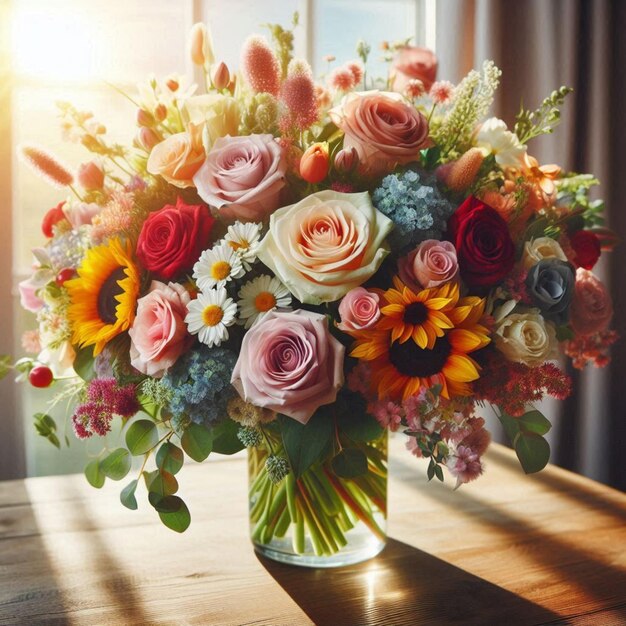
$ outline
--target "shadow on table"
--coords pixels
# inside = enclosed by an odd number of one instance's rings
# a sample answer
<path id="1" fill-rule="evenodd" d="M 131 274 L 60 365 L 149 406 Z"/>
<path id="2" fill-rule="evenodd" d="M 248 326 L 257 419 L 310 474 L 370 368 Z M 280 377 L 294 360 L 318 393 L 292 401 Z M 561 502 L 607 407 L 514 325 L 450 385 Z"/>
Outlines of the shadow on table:
<path id="1" fill-rule="evenodd" d="M 299 568 L 275 562 L 257 555 L 263 566 L 309 617 L 316 624 L 322 625 L 361 626 L 376 624 L 438 624 L 508 624 L 539 624 L 559 620 L 557 615 L 514 594 L 409 545 L 390 538 L 385 550 L 373 560 L 337 569 L 321 569 Z"/>

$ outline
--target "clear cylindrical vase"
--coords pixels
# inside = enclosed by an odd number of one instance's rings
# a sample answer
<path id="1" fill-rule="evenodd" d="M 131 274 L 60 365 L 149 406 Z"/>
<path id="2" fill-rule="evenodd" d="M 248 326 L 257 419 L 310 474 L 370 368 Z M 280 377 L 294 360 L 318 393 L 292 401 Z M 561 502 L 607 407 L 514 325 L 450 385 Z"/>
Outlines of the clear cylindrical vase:
<path id="1" fill-rule="evenodd" d="M 341 477 L 335 472 L 330 459 L 314 464 L 297 477 L 290 473 L 277 484 L 273 483 L 266 469 L 267 451 L 264 447 L 249 448 L 249 506 L 251 538 L 257 552 L 273 560 L 308 567 L 337 567 L 356 563 L 373 557 L 384 548 L 386 539 L 387 485 L 387 431 L 378 440 L 357 445 L 367 459 L 367 471 L 351 478 Z"/>

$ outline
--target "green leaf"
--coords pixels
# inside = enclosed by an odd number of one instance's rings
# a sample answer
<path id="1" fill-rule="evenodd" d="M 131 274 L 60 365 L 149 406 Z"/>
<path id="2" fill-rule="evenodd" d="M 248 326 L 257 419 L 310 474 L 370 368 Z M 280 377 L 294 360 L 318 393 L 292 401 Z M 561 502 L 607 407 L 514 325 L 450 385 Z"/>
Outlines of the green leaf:
<path id="1" fill-rule="evenodd" d="M 293 472 L 296 478 L 300 477 L 304 471 L 321 458 L 326 447 L 332 439 L 334 428 L 333 419 L 328 411 L 318 411 L 311 418 L 306 425 L 302 424 L 294 419 L 283 415 L 279 415 L 283 444 Z"/>
<path id="2" fill-rule="evenodd" d="M 520 431 L 520 425 L 519 420 L 511 416 L 504 411 L 500 410 L 498 417 L 512 445 L 513 445 L 515 439 Z"/>
<path id="3" fill-rule="evenodd" d="M 189 457 L 198 462 L 204 461 L 209 455 L 212 450 L 213 438 L 212 433 L 206 428 L 198 424 L 192 422 L 186 428 L 181 439 L 182 448 Z"/>
<path id="4" fill-rule="evenodd" d="M 53 418 L 49 415 L 41 413 L 37 413 L 33 415 L 34 421 L 34 425 L 36 430 L 39 435 L 47 439 L 56 447 L 60 450 L 60 442 L 56 433 L 57 426 Z"/>
<path id="5" fill-rule="evenodd" d="M 146 471 L 142 472 L 146 488 L 147 489 L 149 490 L 151 484 L 159 472 L 159 469 L 148 472 Z"/>
<path id="6" fill-rule="evenodd" d="M 367 457 L 363 451 L 355 448 L 345 448 L 333 458 L 331 464 L 334 472 L 338 477 L 349 479 L 366 474 L 368 471 Z"/>
<path id="7" fill-rule="evenodd" d="M 434 147 L 421 151 L 422 163 L 423 167 L 428 170 L 433 169 L 439 160 L 441 155 L 441 149 L 438 145 Z"/>
<path id="8" fill-rule="evenodd" d="M 441 465 L 437 464 L 436 463 L 434 471 L 437 478 L 442 482 L 444 482 L 444 480 L 443 471 Z"/>
<path id="9" fill-rule="evenodd" d="M 572 329 L 568 326 L 558 326 L 556 329 L 556 337 L 559 342 L 572 339 L 576 336 Z"/>
<path id="10" fill-rule="evenodd" d="M 374 417 L 365 412 L 356 414 L 354 412 L 346 411 L 337 416 L 337 425 L 341 433 L 353 441 L 358 442 L 369 442 L 378 439 L 383 434 L 384 429 Z"/>
<path id="11" fill-rule="evenodd" d="M 143 454 L 155 447 L 158 442 L 158 432 L 156 426 L 152 421 L 145 419 L 141 419 L 133 422 L 127 430 L 125 438 L 128 449 L 133 455 L 138 455 Z"/>
<path id="12" fill-rule="evenodd" d="M 240 425 L 229 418 L 213 428 L 213 442 L 212 451 L 216 453 L 227 455 L 231 455 L 241 450 L 245 447 L 239 439 L 237 433 Z"/>
<path id="13" fill-rule="evenodd" d="M 149 498 L 153 493 L 160 498 L 171 495 L 177 492 L 179 487 L 176 479 L 173 474 L 166 471 L 159 471 L 149 484 Z"/>
<path id="14" fill-rule="evenodd" d="M 533 410 L 522 415 L 519 419 L 521 430 L 526 433 L 533 433 L 539 435 L 544 435 L 550 430 L 552 426 L 549 420 L 538 410 Z"/>
<path id="15" fill-rule="evenodd" d="M 123 505 L 127 508 L 131 510 L 137 510 L 138 506 L 137 501 L 135 496 L 135 492 L 138 484 L 138 480 L 136 479 L 130 482 L 120 493 L 120 500 Z"/>
<path id="16" fill-rule="evenodd" d="M 131 456 L 128 450 L 124 448 L 118 448 L 105 457 L 100 463 L 100 469 L 106 476 L 116 481 L 123 479 L 127 475 L 131 468 Z"/>
<path id="17" fill-rule="evenodd" d="M 182 450 L 169 441 L 164 443 L 159 449 L 156 455 L 156 463 L 159 468 L 175 475 L 182 467 L 184 462 L 184 455 Z"/>
<path id="18" fill-rule="evenodd" d="M 2 355 L 0 358 L 0 380 L 4 378 L 12 369 L 11 364 L 11 357 L 8 355 Z"/>
<path id="19" fill-rule="evenodd" d="M 172 530 L 181 533 L 185 531 L 189 527 L 191 520 L 190 513 L 185 503 L 177 496 L 169 496 L 160 503 L 166 502 L 169 507 L 178 507 L 173 511 L 163 512 L 159 511 L 159 516 L 163 524 Z"/>
<path id="20" fill-rule="evenodd" d="M 77 375 L 85 381 L 90 381 L 95 377 L 94 364 L 93 347 L 80 348 L 74 347 L 76 354 L 73 364 L 73 368 Z"/>
<path id="21" fill-rule="evenodd" d="M 435 473 L 435 469 L 436 465 L 432 458 L 428 466 L 427 472 L 427 476 L 429 481 L 434 477 Z"/>
<path id="22" fill-rule="evenodd" d="M 84 472 L 87 480 L 91 486 L 99 489 L 104 485 L 105 481 L 105 474 L 101 471 L 99 461 L 98 459 L 93 459 L 85 468 Z"/>
<path id="23" fill-rule="evenodd" d="M 541 470 L 547 465 L 550 455 L 550 447 L 546 439 L 534 433 L 524 433 L 520 432 L 514 442 L 514 447 L 519 460 L 525 473 L 529 474 L 537 472 Z"/>

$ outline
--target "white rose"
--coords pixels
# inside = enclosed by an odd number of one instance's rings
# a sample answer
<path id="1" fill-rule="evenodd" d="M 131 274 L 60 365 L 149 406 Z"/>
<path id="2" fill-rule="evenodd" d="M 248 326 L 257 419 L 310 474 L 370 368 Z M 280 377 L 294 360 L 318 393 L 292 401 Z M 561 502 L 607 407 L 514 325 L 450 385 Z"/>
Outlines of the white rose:
<path id="1" fill-rule="evenodd" d="M 538 309 L 531 309 L 527 312 L 510 314 L 500 321 L 495 328 L 495 344 L 508 360 L 523 363 L 531 367 L 540 365 L 547 361 L 558 357 L 558 345 L 555 328 L 553 324 L 544 320 Z"/>
<path id="2" fill-rule="evenodd" d="M 549 237 L 541 237 L 525 242 L 522 260 L 522 264 L 525 269 L 529 269 L 543 259 L 554 258 L 564 261 L 568 260 L 559 243 L 555 240 Z"/>
<path id="3" fill-rule="evenodd" d="M 277 210 L 271 215 L 269 231 L 260 244 L 258 256 L 302 303 L 317 304 L 335 301 L 370 278 L 378 269 L 389 250 L 384 240 L 394 224 L 389 219 L 374 208 L 368 193 L 342 193 L 326 190 L 310 195 L 297 203 Z"/>
<path id="4" fill-rule="evenodd" d="M 235 98 L 219 94 L 205 94 L 188 98 L 184 104 L 184 115 L 192 124 L 203 125 L 208 147 L 212 146 L 217 138 L 227 136 L 237 136 L 240 118 L 239 106 Z"/>
<path id="5" fill-rule="evenodd" d="M 493 153 L 496 161 L 499 166 L 503 168 L 521 168 L 524 164 L 524 157 L 526 154 L 526 146 L 521 144 L 517 136 L 508 130 L 505 122 L 497 118 L 493 117 L 485 121 L 478 130 L 475 140 L 475 145 L 483 150 L 486 156 Z"/>

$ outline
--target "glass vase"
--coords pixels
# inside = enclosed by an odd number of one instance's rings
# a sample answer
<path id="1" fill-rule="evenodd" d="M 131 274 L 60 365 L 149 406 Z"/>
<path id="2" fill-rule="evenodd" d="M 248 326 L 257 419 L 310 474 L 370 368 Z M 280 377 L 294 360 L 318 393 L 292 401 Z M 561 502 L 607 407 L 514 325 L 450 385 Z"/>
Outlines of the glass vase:
<path id="1" fill-rule="evenodd" d="M 384 548 L 386 539 L 387 483 L 387 432 L 373 442 L 359 444 L 359 449 L 366 454 L 368 471 L 353 478 L 340 478 L 333 470 L 330 458 L 313 465 L 297 478 L 291 472 L 276 485 L 271 481 L 266 469 L 267 449 L 263 447 L 250 448 L 248 453 L 249 469 L 249 509 L 251 538 L 256 551 L 273 560 L 306 567 L 337 567 L 356 563 L 373 557 Z"/>

